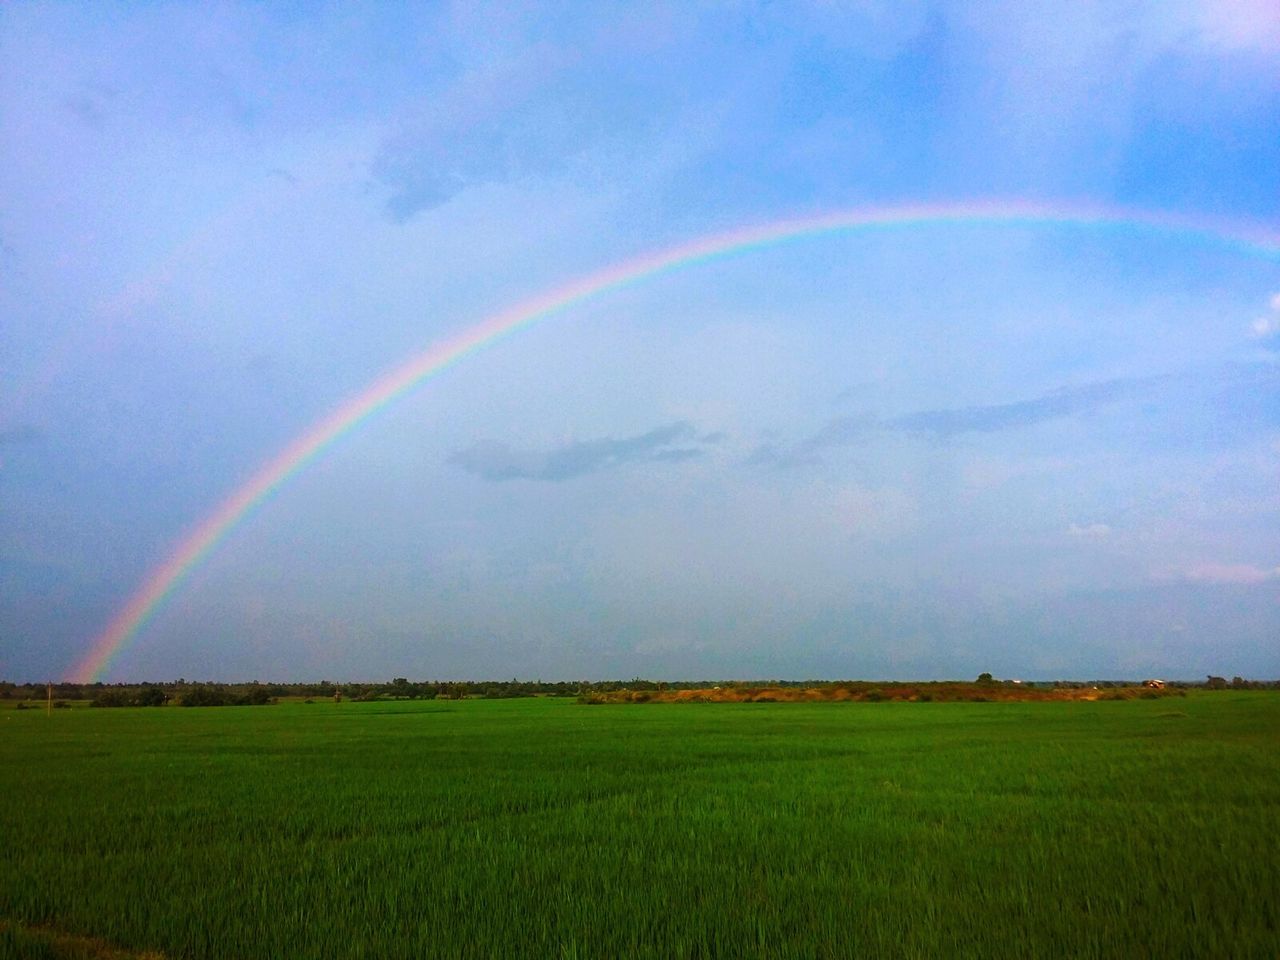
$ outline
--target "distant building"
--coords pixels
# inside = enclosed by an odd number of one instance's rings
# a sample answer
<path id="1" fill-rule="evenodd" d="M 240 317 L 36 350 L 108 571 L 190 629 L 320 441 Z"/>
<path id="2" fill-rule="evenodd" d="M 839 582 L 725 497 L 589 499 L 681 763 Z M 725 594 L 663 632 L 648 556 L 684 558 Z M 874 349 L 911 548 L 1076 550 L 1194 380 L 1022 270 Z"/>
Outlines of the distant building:
<path id="1" fill-rule="evenodd" d="M 1142 686 L 1153 689 L 1163 689 L 1165 686 L 1165 681 L 1158 679 L 1149 679 L 1143 681 Z"/>

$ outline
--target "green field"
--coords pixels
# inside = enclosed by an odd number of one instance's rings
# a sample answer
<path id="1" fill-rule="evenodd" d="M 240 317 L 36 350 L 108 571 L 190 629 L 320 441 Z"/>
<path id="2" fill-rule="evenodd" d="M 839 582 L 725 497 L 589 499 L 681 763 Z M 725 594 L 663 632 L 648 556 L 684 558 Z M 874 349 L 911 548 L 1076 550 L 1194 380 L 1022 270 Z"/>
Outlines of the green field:
<path id="1" fill-rule="evenodd" d="M 289 704 L 251 708 L 4 711 L 0 714 L 0 956 L 110 956 L 105 947 L 175 957 L 532 957 L 705 956 L 1280 957 L 1280 695 L 1232 691 L 1158 700 L 1084 703 L 868 703 L 591 706 L 551 699 Z"/>

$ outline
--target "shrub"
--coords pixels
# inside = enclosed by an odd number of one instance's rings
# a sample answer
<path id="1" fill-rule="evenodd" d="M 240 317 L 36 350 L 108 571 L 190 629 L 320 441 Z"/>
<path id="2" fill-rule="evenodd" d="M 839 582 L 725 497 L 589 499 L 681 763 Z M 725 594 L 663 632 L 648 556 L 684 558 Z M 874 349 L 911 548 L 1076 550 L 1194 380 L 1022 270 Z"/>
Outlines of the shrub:
<path id="1" fill-rule="evenodd" d="M 160 687 L 152 686 L 147 686 L 142 689 L 136 697 L 134 702 L 139 706 L 162 706 L 168 701 L 169 697 Z"/>
<path id="2" fill-rule="evenodd" d="M 101 691 L 91 702 L 91 707 L 123 707 L 131 705 L 127 692 L 118 688 L 108 688 Z"/>
<path id="3" fill-rule="evenodd" d="M 93 707 L 163 706 L 170 698 L 160 687 L 147 685 L 136 693 L 117 687 L 105 688 L 99 691 L 89 705 Z"/>
<path id="4" fill-rule="evenodd" d="M 271 702 L 270 694 L 267 688 L 260 686 L 255 686 L 237 700 L 240 705 L 265 705 Z"/>
<path id="5" fill-rule="evenodd" d="M 181 699 L 181 705 L 186 707 L 209 706 L 222 706 L 228 703 L 227 695 L 219 689 L 203 685 L 195 685 L 185 692 Z"/>

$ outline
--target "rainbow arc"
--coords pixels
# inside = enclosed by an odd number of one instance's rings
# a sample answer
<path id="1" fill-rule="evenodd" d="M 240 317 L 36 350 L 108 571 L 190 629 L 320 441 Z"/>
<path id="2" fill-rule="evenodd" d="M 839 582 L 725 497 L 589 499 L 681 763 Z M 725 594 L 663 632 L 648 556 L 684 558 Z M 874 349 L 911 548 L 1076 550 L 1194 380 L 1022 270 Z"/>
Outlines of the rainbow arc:
<path id="1" fill-rule="evenodd" d="M 821 234 L 938 225 L 1058 226 L 1120 229 L 1167 236 L 1229 248 L 1246 255 L 1280 260 L 1280 235 L 1209 220 L 1114 207 L 1060 206 L 1010 201 L 896 206 L 854 210 L 780 221 L 714 234 L 609 266 L 501 311 L 401 363 L 310 427 L 266 463 L 192 529 L 150 573 L 91 644 L 72 672 L 73 682 L 91 682 L 102 677 L 113 659 L 134 639 L 186 578 L 246 517 L 335 442 L 381 410 L 439 372 L 518 331 L 615 290 L 711 260 L 802 237 Z"/>

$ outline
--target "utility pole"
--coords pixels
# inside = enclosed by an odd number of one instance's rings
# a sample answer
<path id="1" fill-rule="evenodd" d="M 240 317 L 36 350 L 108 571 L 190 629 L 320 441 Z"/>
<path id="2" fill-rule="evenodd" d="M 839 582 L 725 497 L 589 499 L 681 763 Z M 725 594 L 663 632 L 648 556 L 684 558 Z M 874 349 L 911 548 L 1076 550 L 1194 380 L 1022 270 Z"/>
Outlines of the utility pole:
<path id="1" fill-rule="evenodd" d="M 47 716 L 51 717 L 52 703 L 52 684 L 50 680 L 47 685 Z"/>

